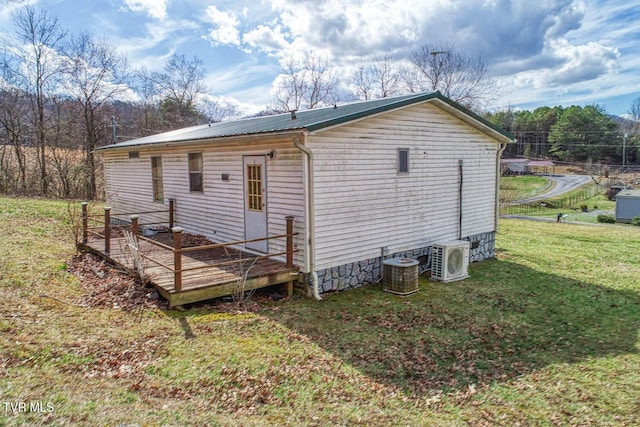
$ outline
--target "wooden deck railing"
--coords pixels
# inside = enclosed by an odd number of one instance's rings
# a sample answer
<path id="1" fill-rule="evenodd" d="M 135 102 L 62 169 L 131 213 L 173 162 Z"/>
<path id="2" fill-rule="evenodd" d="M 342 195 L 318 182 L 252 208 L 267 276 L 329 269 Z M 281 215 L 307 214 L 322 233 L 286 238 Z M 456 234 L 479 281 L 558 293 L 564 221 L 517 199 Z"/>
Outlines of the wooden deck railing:
<path id="1" fill-rule="evenodd" d="M 127 225 L 116 225 L 112 224 L 112 219 L 118 218 L 119 219 L 126 218 L 130 220 L 134 216 L 138 216 L 144 214 L 168 214 L 168 220 L 161 222 L 139 223 L 136 226 L 136 233 L 139 226 L 162 225 L 167 224 L 170 229 L 174 228 L 175 222 L 175 200 L 170 199 L 168 209 L 129 213 L 111 213 L 112 208 L 108 206 L 104 206 L 104 214 L 98 214 L 90 215 L 88 211 L 88 202 L 81 202 L 82 210 L 82 244 L 86 245 L 91 234 L 97 237 L 104 238 L 104 252 L 108 255 L 111 250 L 111 242 L 112 230 L 120 230 L 130 227 Z"/>
<path id="2" fill-rule="evenodd" d="M 286 251 L 262 255 L 257 255 L 251 259 L 263 259 L 281 256 L 286 256 L 286 265 L 289 269 L 294 266 L 293 261 L 293 256 L 297 251 L 293 245 L 293 237 L 299 234 L 293 232 L 294 216 L 286 216 L 286 233 L 281 235 L 277 235 L 260 238 L 197 246 L 182 248 L 182 228 L 176 227 L 172 228 L 173 238 L 173 248 L 142 236 L 138 236 L 138 238 L 171 251 L 174 253 L 174 264 L 173 268 L 160 263 L 150 257 L 142 255 L 144 258 L 156 263 L 156 264 L 169 269 L 174 273 L 174 287 L 176 292 L 182 291 L 182 272 L 204 269 L 218 268 L 218 267 L 244 263 L 248 258 L 242 258 L 214 263 L 210 265 L 187 268 L 182 268 L 182 258 L 183 254 L 200 251 L 239 246 L 249 243 L 279 239 L 286 239 Z"/>
<path id="3" fill-rule="evenodd" d="M 286 216 L 286 230 L 285 234 L 271 236 L 260 238 L 188 247 L 182 247 L 182 228 L 174 226 L 174 218 L 175 206 L 174 202 L 170 200 L 169 215 L 169 222 L 172 235 L 172 245 L 168 245 L 140 234 L 140 227 L 151 223 L 141 224 L 139 220 L 141 214 L 156 214 L 168 211 L 151 211 L 132 214 L 118 214 L 117 216 L 129 215 L 130 225 L 121 226 L 111 225 L 111 220 L 115 215 L 111 215 L 111 207 L 104 207 L 104 221 L 96 220 L 100 215 L 88 215 L 86 202 L 82 203 L 83 246 L 87 244 L 90 234 L 104 239 L 104 253 L 109 256 L 111 243 L 112 229 L 129 229 L 137 241 L 143 241 L 162 249 L 173 253 L 173 266 L 165 264 L 149 255 L 138 252 L 139 256 L 172 272 L 174 276 L 174 286 L 175 292 L 181 292 L 183 287 L 182 276 L 184 272 L 203 269 L 209 269 L 243 263 L 250 258 L 242 258 L 214 263 L 190 268 L 183 268 L 183 255 L 193 252 L 240 246 L 250 243 L 278 239 L 286 239 L 286 251 L 256 256 L 249 259 L 263 259 L 284 256 L 286 260 L 285 265 L 289 268 L 294 267 L 294 255 L 298 250 L 294 249 L 293 238 L 300 233 L 293 233 L 294 216 Z M 287 293 L 292 294 L 293 282 L 287 284 Z M 96 223 L 105 223 L 93 227 L 89 227 L 91 219 Z"/>

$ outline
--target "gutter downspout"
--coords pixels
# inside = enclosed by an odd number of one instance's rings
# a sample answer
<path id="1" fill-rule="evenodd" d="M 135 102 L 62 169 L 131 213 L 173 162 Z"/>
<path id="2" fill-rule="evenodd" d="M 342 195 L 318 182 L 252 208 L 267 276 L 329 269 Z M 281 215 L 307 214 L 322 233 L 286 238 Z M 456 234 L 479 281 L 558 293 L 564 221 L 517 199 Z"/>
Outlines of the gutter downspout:
<path id="1" fill-rule="evenodd" d="M 312 277 L 313 287 L 313 297 L 317 300 L 323 300 L 319 293 L 319 289 L 318 276 L 315 267 L 315 241 L 314 237 L 315 231 L 315 216 L 313 170 L 313 152 L 308 148 L 301 144 L 299 138 L 295 137 L 293 141 L 295 147 L 305 154 L 306 160 L 306 180 L 307 186 L 306 191 L 307 195 L 306 206 L 308 227 L 308 233 L 306 241 L 307 249 L 307 257 L 309 261 L 309 271 Z"/>
<path id="2" fill-rule="evenodd" d="M 496 190 L 495 203 L 495 228 L 494 232 L 498 231 L 499 212 L 500 206 L 500 194 L 499 196 L 500 189 L 500 185 L 501 165 L 500 161 L 503 151 L 507 148 L 507 143 L 500 143 L 497 151 L 496 158 L 496 179 L 495 186 Z"/>

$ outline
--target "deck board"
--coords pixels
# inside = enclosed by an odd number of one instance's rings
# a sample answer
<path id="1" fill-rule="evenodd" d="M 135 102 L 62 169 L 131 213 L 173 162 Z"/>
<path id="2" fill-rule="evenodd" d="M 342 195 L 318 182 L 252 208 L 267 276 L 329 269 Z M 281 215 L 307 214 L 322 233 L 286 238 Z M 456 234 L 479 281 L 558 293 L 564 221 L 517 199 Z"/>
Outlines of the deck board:
<path id="1" fill-rule="evenodd" d="M 272 258 L 256 258 L 252 255 L 231 248 L 219 248 L 185 253 L 182 257 L 182 291 L 177 292 L 174 285 L 174 272 L 147 259 L 141 258 L 145 276 L 163 298 L 168 299 L 170 307 L 230 295 L 241 290 L 250 290 L 289 282 L 297 280 L 298 267 L 287 267 L 284 263 Z M 83 249 L 96 253 L 130 272 L 134 272 L 133 258 L 123 237 L 112 237 L 109 254 L 105 253 L 104 239 L 94 238 L 83 245 Z M 143 240 L 139 240 L 140 253 L 167 266 L 174 267 L 174 253 Z M 238 260 L 238 263 L 209 267 L 214 264 L 225 263 Z M 245 279 L 246 268 L 250 269 Z"/>

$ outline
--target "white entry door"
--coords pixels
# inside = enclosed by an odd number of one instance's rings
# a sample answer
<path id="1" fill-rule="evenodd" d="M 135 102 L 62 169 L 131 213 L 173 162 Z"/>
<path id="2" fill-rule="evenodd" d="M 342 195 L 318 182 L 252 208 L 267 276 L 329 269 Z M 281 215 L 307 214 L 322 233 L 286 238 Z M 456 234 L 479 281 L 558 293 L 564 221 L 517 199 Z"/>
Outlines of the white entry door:
<path id="1" fill-rule="evenodd" d="M 267 237 L 266 190 L 266 160 L 265 156 L 244 156 L 243 160 L 244 168 L 245 217 L 245 239 L 248 240 Z M 247 243 L 246 248 L 265 253 L 267 252 L 267 239 L 262 241 Z"/>

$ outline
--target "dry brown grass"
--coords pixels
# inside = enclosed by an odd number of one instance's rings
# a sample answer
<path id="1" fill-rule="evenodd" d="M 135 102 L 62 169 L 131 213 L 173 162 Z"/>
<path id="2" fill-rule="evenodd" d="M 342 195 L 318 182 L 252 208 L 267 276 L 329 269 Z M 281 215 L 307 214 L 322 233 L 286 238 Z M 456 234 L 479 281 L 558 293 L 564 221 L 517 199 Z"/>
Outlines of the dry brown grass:
<path id="1" fill-rule="evenodd" d="M 45 151 L 47 178 L 50 189 L 50 196 L 65 198 L 81 198 L 87 178 L 87 171 L 85 165 L 85 155 L 82 149 L 47 147 Z M 20 147 L 25 159 L 25 186 L 19 181 L 20 169 L 14 147 L 7 145 L 0 145 L 0 180 L 1 186 L 0 191 L 10 195 L 40 195 L 41 182 L 38 153 L 34 147 Z M 103 166 L 100 156 L 96 156 L 96 169 L 95 173 L 99 195 L 104 194 L 104 187 Z"/>

